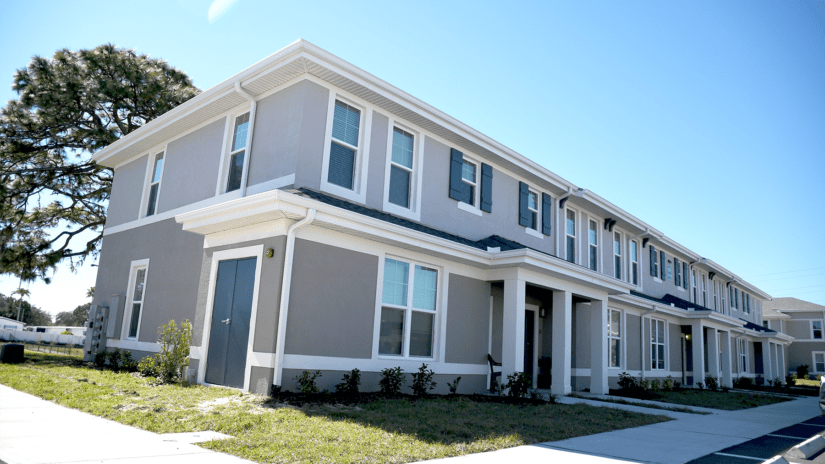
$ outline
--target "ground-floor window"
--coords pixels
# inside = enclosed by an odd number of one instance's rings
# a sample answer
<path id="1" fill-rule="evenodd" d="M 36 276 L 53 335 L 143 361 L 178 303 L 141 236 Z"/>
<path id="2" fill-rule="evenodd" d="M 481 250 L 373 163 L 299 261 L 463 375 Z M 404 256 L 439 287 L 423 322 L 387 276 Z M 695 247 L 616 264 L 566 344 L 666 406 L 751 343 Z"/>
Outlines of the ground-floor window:
<path id="1" fill-rule="evenodd" d="M 621 312 L 617 310 L 610 310 L 608 314 L 608 333 L 609 355 L 609 366 L 615 368 L 621 367 Z"/>
<path id="2" fill-rule="evenodd" d="M 145 259 L 131 262 L 131 267 L 129 285 L 127 294 L 128 298 L 127 307 L 127 316 L 124 320 L 126 323 L 126 339 L 137 339 L 139 334 L 139 330 L 144 297 L 144 293 L 149 260 Z"/>
<path id="3" fill-rule="evenodd" d="M 825 352 L 813 352 L 814 372 L 820 373 L 825 372 Z"/>
<path id="4" fill-rule="evenodd" d="M 658 370 L 665 370 L 665 336 L 666 324 L 664 320 L 651 319 L 651 369 Z"/>
<path id="5" fill-rule="evenodd" d="M 739 358 L 739 371 L 743 373 L 747 373 L 748 358 L 747 339 L 741 338 L 737 339 Z"/>
<path id="6" fill-rule="evenodd" d="M 438 270 L 419 264 L 386 258 L 384 266 L 383 288 L 379 343 L 379 354 L 409 357 L 433 357 L 433 331 L 437 302 L 437 292 Z"/>

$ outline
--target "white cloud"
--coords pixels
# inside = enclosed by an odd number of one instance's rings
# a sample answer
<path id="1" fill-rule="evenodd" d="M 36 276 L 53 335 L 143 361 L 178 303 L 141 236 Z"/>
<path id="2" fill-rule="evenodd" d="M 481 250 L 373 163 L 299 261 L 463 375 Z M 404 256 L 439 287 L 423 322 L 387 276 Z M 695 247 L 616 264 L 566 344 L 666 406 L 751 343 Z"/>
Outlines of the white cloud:
<path id="1" fill-rule="evenodd" d="M 208 20 L 211 25 L 213 23 L 219 19 L 233 7 L 238 0 L 215 0 L 209 8 L 208 13 Z"/>

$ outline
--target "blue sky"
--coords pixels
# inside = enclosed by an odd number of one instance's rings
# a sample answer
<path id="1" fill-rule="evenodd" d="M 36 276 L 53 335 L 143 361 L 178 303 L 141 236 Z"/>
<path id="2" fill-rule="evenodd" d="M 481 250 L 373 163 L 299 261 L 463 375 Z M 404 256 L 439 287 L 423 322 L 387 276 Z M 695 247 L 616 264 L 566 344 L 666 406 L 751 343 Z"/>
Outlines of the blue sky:
<path id="1" fill-rule="evenodd" d="M 33 54 L 50 56 L 59 48 L 90 48 L 108 42 L 162 58 L 188 73 L 199 88 L 207 89 L 302 37 L 409 93 L 534 160 L 563 177 L 598 194 L 700 254 L 715 261 L 775 296 L 792 296 L 825 305 L 825 1 L 572 2 L 486 2 L 482 1 L 366 2 L 297 2 L 230 0 L 212 8 L 225 14 L 209 19 L 211 0 L 139 2 L 79 2 L 67 12 L 64 2 L 1 2 L 0 10 L 0 85 L 0 97 L 6 100 L 16 97 L 9 87 L 14 70 L 26 65 Z M 52 285 L 31 284 L 32 302 L 55 314 L 85 302 L 85 289 L 94 284 L 96 268 L 86 267 L 77 274 L 59 268 Z M 0 278 L 0 292 L 7 294 L 18 286 L 16 279 Z"/>

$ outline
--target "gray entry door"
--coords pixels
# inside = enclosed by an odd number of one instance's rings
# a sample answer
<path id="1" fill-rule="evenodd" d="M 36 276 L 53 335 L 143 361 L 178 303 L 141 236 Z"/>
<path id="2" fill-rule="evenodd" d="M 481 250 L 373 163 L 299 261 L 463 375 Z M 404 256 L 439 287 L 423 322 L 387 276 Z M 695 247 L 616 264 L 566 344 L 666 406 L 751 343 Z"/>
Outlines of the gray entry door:
<path id="1" fill-rule="evenodd" d="M 215 292 L 205 378 L 207 383 L 243 388 L 246 365 L 246 361 L 256 264 L 256 257 L 237 260 L 219 261 Z"/>

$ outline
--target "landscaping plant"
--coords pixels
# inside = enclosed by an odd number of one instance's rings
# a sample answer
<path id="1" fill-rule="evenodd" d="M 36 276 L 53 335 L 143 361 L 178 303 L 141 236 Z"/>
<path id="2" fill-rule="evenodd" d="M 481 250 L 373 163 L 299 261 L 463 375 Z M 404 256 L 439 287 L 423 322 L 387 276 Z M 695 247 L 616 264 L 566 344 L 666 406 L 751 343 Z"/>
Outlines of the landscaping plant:
<path id="1" fill-rule="evenodd" d="M 526 397 L 532 382 L 525 372 L 516 372 L 507 376 L 508 381 L 505 386 L 508 390 L 507 394 L 509 397 L 520 398 Z"/>
<path id="2" fill-rule="evenodd" d="M 674 387 L 674 381 L 672 377 L 673 376 L 668 375 L 666 379 L 663 382 L 662 389 L 665 391 L 673 391 Z"/>
<path id="3" fill-rule="evenodd" d="M 797 378 L 806 379 L 808 378 L 809 372 L 809 365 L 804 364 L 799 366 L 796 369 L 797 374 Z"/>
<path id="4" fill-rule="evenodd" d="M 717 391 L 719 387 L 718 379 L 715 377 L 709 375 L 705 377 L 705 383 L 709 391 Z"/>
<path id="5" fill-rule="evenodd" d="M 394 368 L 386 368 L 381 371 L 381 378 L 379 381 L 380 392 L 389 395 L 399 395 L 401 387 L 404 381 L 404 375 L 401 367 L 396 367 Z"/>
<path id="6" fill-rule="evenodd" d="M 151 356 L 145 357 L 137 363 L 137 369 L 140 374 L 146 377 L 158 377 L 159 373 L 158 372 L 157 363 L 155 358 Z"/>
<path id="7" fill-rule="evenodd" d="M 436 383 L 432 379 L 434 374 L 433 370 L 427 369 L 427 364 L 422 363 L 422 364 L 417 373 L 412 373 L 413 380 L 412 384 L 412 388 L 414 395 L 419 396 L 425 395 L 436 387 Z"/>
<path id="8" fill-rule="evenodd" d="M 161 380 L 166 383 L 171 383 L 183 379 L 184 375 L 184 369 L 189 365 L 189 355 L 192 330 L 192 325 L 188 319 L 182 322 L 179 328 L 174 320 L 170 320 L 169 323 L 159 329 L 160 338 L 159 336 L 160 351 L 155 355 L 157 363 L 158 373 Z"/>
<path id="9" fill-rule="evenodd" d="M 301 393 L 306 394 L 316 394 L 320 392 L 320 391 L 315 382 L 317 378 L 322 375 L 320 371 L 311 372 L 307 371 L 303 371 L 301 375 L 297 376 L 294 378 L 298 384 Z"/>
<path id="10" fill-rule="evenodd" d="M 107 353 L 108 362 L 110 369 L 117 371 L 119 370 L 121 361 L 121 351 L 116 347 L 114 350 Z"/>
<path id="11" fill-rule="evenodd" d="M 448 382 L 447 384 L 449 391 L 451 395 L 455 395 L 457 392 L 458 385 L 461 379 L 461 376 L 459 376 L 452 382 Z"/>
<path id="12" fill-rule="evenodd" d="M 359 393 L 360 379 L 360 370 L 356 368 L 351 371 L 351 372 L 343 374 L 342 382 L 336 385 L 336 392 L 340 394 L 355 395 Z"/>

